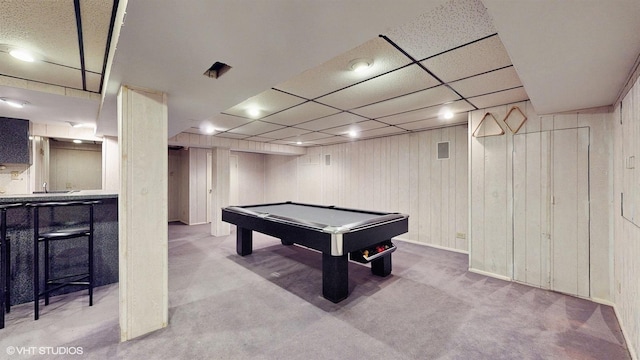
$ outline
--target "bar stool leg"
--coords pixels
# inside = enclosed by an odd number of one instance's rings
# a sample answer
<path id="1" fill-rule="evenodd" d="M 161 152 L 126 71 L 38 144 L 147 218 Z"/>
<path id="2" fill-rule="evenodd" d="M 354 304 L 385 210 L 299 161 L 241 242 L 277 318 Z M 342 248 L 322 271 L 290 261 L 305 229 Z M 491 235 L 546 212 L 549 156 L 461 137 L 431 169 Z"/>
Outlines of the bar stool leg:
<path id="1" fill-rule="evenodd" d="M 2 266 L 6 268 L 6 225 L 6 209 L 1 209 L 0 212 L 0 261 L 2 264 Z M 4 329 L 5 323 L 6 292 L 8 290 L 6 287 L 6 274 L 5 269 L 1 269 L 0 284 L 0 329 Z"/>
<path id="2" fill-rule="evenodd" d="M 11 260 L 10 256 L 11 252 L 11 248 L 9 238 L 5 238 L 4 248 L 5 252 L 4 258 L 5 270 L 5 284 L 4 282 L 5 288 L 5 309 L 6 313 L 10 313 L 11 303 L 11 298 L 10 294 L 11 286 Z"/>
<path id="3" fill-rule="evenodd" d="M 39 270 L 40 272 L 39 265 L 39 213 L 38 208 L 34 208 L 34 247 L 33 252 L 34 256 L 33 265 L 33 273 L 34 313 L 34 320 L 39 320 Z"/>
<path id="4" fill-rule="evenodd" d="M 50 296 L 49 293 L 50 267 L 50 244 L 49 239 L 44 239 L 44 282 L 45 305 L 49 305 L 49 300 Z"/>
<path id="5" fill-rule="evenodd" d="M 88 258 L 89 276 L 89 305 L 92 306 L 93 304 L 93 297 L 94 275 L 94 242 L 93 244 L 94 236 L 94 206 L 93 203 L 90 207 L 90 224 L 89 222 L 90 229 L 88 239 L 89 244 L 88 245 L 88 252 L 89 260 Z"/>

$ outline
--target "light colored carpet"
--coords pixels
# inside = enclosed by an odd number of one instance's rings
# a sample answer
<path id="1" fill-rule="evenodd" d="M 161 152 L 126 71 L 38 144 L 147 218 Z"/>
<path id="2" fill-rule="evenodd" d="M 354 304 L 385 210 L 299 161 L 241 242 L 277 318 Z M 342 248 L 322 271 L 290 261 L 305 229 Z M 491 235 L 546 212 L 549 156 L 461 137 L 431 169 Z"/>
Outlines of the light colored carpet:
<path id="1" fill-rule="evenodd" d="M 32 304 L 17 305 L 7 316 L 6 328 L 0 331 L 0 359 L 50 358 L 73 359 L 422 359 L 630 359 L 612 308 L 585 300 L 467 272 L 467 255 L 396 241 L 398 249 L 393 255 L 393 273 L 387 279 L 373 276 L 368 267 L 350 262 L 350 296 L 336 305 L 322 297 L 321 254 L 298 246 L 285 247 L 276 239 L 256 233 L 254 237 L 254 254 L 242 258 L 235 253 L 235 235 L 216 238 L 208 235 L 209 226 L 169 225 L 169 261 L 170 327 L 125 343 L 119 343 L 117 284 L 100 288 L 95 292 L 94 306 L 89 308 L 86 293 L 82 292 L 56 297 L 49 306 L 43 307 L 40 320 L 33 321 Z M 81 355 L 59 354 L 79 350 Z"/>

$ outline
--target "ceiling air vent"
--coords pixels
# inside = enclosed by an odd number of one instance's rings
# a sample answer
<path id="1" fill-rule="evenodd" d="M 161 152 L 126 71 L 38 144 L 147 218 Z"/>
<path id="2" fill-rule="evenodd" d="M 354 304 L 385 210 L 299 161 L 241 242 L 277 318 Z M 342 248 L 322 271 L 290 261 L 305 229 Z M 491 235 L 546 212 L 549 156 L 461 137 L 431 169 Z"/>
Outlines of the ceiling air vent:
<path id="1" fill-rule="evenodd" d="M 232 68 L 228 65 L 224 63 L 218 62 L 216 62 L 202 74 L 208 77 L 217 79 L 218 78 L 228 71 L 228 70 Z"/>

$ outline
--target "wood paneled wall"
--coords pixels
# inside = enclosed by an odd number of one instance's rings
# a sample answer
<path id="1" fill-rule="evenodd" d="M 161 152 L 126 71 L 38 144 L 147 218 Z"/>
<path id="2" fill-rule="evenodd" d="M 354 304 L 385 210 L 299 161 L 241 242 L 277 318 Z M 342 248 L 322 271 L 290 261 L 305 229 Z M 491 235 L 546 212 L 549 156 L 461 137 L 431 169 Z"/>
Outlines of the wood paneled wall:
<path id="1" fill-rule="evenodd" d="M 621 194 L 625 193 L 625 203 L 630 191 L 640 192 L 640 179 L 632 174 L 633 170 L 637 174 L 640 170 L 640 159 L 636 158 L 635 169 L 629 169 L 628 159 L 633 143 L 640 144 L 640 103 L 640 80 L 638 80 L 622 101 L 622 106 L 618 103 L 615 109 L 612 123 L 615 127 L 614 166 L 614 218 L 615 227 L 614 231 L 613 256 L 614 287 L 613 295 L 616 311 L 631 352 L 637 356 L 640 352 L 640 282 L 639 278 L 640 270 L 640 226 L 622 214 Z"/>
<path id="2" fill-rule="evenodd" d="M 467 170 L 468 158 L 467 125 L 457 126 L 402 135 L 327 146 L 309 148 L 306 155 L 294 157 L 267 155 L 266 168 L 265 195 L 267 202 L 288 200 L 365 209 L 406 213 L 410 215 L 409 232 L 399 237 L 403 239 L 462 252 L 467 252 L 468 184 Z M 437 160 L 437 142 L 449 142 L 449 159 Z"/>
<path id="3" fill-rule="evenodd" d="M 581 190 L 590 191 L 590 222 L 588 226 L 590 267 L 585 271 L 590 271 L 590 298 L 611 301 L 610 261 L 611 253 L 612 170 L 612 142 L 611 131 L 612 115 L 609 108 L 597 109 L 569 114 L 538 116 L 529 101 L 510 105 L 475 111 L 470 114 L 471 131 L 475 130 L 486 112 L 491 112 L 505 130 L 505 135 L 476 138 L 471 137 L 470 154 L 471 161 L 470 168 L 471 183 L 470 202 L 470 266 L 472 270 L 508 279 L 514 278 L 514 248 L 526 249 L 528 239 L 514 238 L 513 165 L 514 136 L 502 121 L 513 105 L 518 106 L 528 119 L 517 134 L 531 133 L 565 129 L 589 128 L 589 179 L 576 183 L 576 187 L 588 187 Z M 548 251 L 541 249 L 541 258 L 535 258 L 529 266 L 540 267 L 540 261 L 547 261 Z M 577 164 L 567 162 L 564 166 L 572 168 Z M 557 168 L 563 164 L 554 164 Z M 532 281 L 530 285 L 539 285 Z M 539 238 L 534 240 L 541 243 Z"/>
<path id="4" fill-rule="evenodd" d="M 257 153 L 237 152 L 232 151 L 230 156 L 237 156 L 238 160 L 237 177 L 238 203 L 229 205 L 247 205 L 265 203 L 265 194 L 264 190 L 265 184 L 265 155 Z"/>

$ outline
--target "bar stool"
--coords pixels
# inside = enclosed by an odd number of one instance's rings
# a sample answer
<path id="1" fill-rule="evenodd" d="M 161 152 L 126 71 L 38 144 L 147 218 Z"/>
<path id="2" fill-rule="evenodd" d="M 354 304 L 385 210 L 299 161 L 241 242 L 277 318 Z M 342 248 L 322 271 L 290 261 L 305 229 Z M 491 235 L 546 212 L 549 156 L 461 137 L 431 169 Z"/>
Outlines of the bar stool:
<path id="1" fill-rule="evenodd" d="M 0 329 L 4 329 L 5 317 L 5 312 L 10 313 L 10 246 L 9 239 L 7 235 L 7 219 L 6 215 L 7 209 L 14 207 L 22 206 L 22 203 L 12 203 L 10 204 L 0 204 L 0 286 Z"/>
<path id="2" fill-rule="evenodd" d="M 93 256 L 94 224 L 94 205 L 101 201 L 65 201 L 61 202 L 32 203 L 27 205 L 33 207 L 34 237 L 33 283 L 34 289 L 34 320 L 39 320 L 39 301 L 43 295 L 45 299 L 45 305 L 48 305 L 51 292 L 55 291 L 68 286 L 77 286 L 86 287 L 89 292 L 89 306 L 93 306 L 94 264 Z M 86 237 L 88 244 L 88 266 L 86 272 L 51 278 L 51 263 L 53 259 L 50 252 L 51 242 Z M 49 208 L 52 214 L 60 207 L 88 208 L 88 222 L 83 222 L 81 227 L 72 227 L 68 225 L 52 224 L 47 228 L 55 228 L 44 232 L 40 232 L 40 211 Z M 40 290 L 40 243 L 44 243 L 44 290 Z"/>

